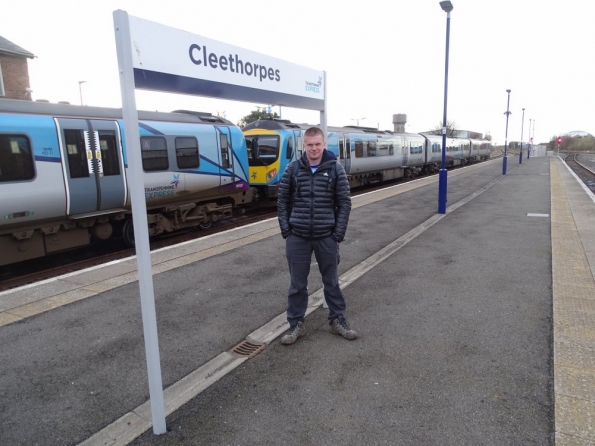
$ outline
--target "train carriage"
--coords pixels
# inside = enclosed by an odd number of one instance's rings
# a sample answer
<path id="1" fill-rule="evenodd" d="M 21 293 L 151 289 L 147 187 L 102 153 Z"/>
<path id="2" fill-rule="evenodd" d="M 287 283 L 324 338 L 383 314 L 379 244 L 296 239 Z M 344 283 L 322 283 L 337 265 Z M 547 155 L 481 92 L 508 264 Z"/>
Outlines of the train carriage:
<path id="1" fill-rule="evenodd" d="M 424 163 L 423 138 L 415 134 L 401 134 L 364 127 L 348 126 L 344 127 L 327 127 L 327 149 L 335 154 L 345 169 L 351 186 L 355 187 L 371 183 L 400 178 L 421 170 Z M 305 124 L 297 124 L 283 119 L 264 119 L 248 124 L 243 130 L 249 155 L 250 173 L 250 183 L 255 189 L 259 200 L 272 200 L 276 198 L 277 187 L 283 172 L 289 163 L 302 155 L 304 131 L 312 126 Z"/>
<path id="2" fill-rule="evenodd" d="M 111 238 L 116 230 L 121 229 L 125 240 L 130 244 L 134 243 L 127 172 L 128 164 L 121 110 L 0 99 L 0 249 L 3 253 L 0 265 L 42 256 L 46 254 L 89 244 L 92 239 L 103 240 Z M 193 226 L 208 226 L 214 221 L 230 216 L 237 207 L 251 203 L 252 195 L 248 180 L 248 159 L 244 138 L 239 128 L 227 120 L 204 113 L 181 111 L 171 113 L 139 112 L 140 147 L 150 236 Z"/>

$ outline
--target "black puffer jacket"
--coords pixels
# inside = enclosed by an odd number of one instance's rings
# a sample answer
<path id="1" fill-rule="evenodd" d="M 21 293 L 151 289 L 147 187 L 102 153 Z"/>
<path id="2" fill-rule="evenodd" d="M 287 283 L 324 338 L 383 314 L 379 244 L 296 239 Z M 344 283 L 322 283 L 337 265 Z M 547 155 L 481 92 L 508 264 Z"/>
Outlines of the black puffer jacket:
<path id="1" fill-rule="evenodd" d="M 278 196 L 278 218 L 282 236 L 286 238 L 291 234 L 304 238 L 313 239 L 318 239 L 330 236 L 339 243 L 344 239 L 348 223 L 351 207 L 350 191 L 345 170 L 332 152 L 324 150 L 322 160 L 316 172 L 312 173 L 305 153 L 301 159 L 291 162 L 285 170 L 279 185 Z M 297 178 L 293 178 L 293 163 L 299 163 L 300 167 Z"/>

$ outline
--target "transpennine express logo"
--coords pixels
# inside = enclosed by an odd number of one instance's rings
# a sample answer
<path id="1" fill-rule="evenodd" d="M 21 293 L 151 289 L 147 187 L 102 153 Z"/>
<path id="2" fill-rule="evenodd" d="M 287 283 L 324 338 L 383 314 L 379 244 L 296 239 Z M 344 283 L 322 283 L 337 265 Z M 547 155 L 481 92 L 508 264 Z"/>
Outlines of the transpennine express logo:
<path id="1" fill-rule="evenodd" d="M 305 90 L 308 91 L 316 93 L 320 93 L 320 90 L 322 86 L 322 76 L 320 76 L 317 83 L 309 82 L 310 81 L 305 81 Z"/>
<path id="2" fill-rule="evenodd" d="M 179 179 L 180 175 L 179 174 L 177 175 L 174 174 L 173 176 L 173 180 L 170 184 L 174 185 L 174 188 L 177 188 L 179 184 Z"/>

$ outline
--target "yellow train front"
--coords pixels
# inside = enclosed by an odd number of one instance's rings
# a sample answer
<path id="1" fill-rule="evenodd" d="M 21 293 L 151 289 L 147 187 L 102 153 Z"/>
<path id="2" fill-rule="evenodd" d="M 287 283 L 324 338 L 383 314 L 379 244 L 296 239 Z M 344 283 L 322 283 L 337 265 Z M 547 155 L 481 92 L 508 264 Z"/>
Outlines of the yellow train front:
<path id="1" fill-rule="evenodd" d="M 272 201 L 276 202 L 278 185 L 282 175 L 288 164 L 302 155 L 303 145 L 303 131 L 310 126 L 303 124 L 295 124 L 288 121 L 277 119 L 263 119 L 249 124 L 242 129 L 246 142 L 249 165 L 249 181 L 254 193 L 254 201 L 263 204 Z"/>

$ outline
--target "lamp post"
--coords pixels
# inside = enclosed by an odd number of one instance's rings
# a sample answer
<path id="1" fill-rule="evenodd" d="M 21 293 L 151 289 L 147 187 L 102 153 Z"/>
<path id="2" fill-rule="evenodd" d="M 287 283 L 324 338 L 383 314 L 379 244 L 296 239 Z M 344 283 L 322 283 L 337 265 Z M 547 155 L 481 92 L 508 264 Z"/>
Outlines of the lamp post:
<path id="1" fill-rule="evenodd" d="M 359 122 L 360 120 L 364 121 L 363 120 L 367 118 L 365 117 L 361 117 L 363 118 L 353 118 L 350 120 L 355 120 L 356 122 L 356 124 L 359 128 Z"/>
<path id="2" fill-rule="evenodd" d="M 508 125 L 509 115 L 512 113 L 509 111 L 510 95 L 511 90 L 507 88 L 508 98 L 507 107 L 507 111 L 505 112 L 506 118 L 506 122 L 505 143 L 504 150 L 503 165 L 502 174 L 506 176 L 507 164 L 507 139 Z"/>
<path id="3" fill-rule="evenodd" d="M 530 154 L 532 145 L 531 132 L 531 125 L 532 121 L 530 118 L 529 135 L 529 140 L 527 154 L 527 159 L 530 159 Z"/>
<path id="4" fill-rule="evenodd" d="M 531 143 L 533 146 L 534 140 L 534 134 L 536 125 L 536 121 L 534 118 L 533 123 L 532 133 L 530 135 L 531 139 Z"/>
<path id="5" fill-rule="evenodd" d="M 86 83 L 88 81 L 78 81 L 79 87 L 80 103 L 81 107 L 83 104 L 82 92 L 81 85 L 82 83 Z"/>
<path id="6" fill-rule="evenodd" d="M 522 164 L 523 154 L 523 140 L 524 122 L 524 114 L 525 108 L 522 108 L 522 123 L 521 138 L 520 149 L 519 160 L 519 164 Z"/>
<path id="7" fill-rule="evenodd" d="M 448 74 L 449 50 L 450 20 L 450 13 L 453 9 L 452 2 L 447 0 L 439 2 L 443 11 L 447 12 L 446 35 L 445 70 L 444 89 L 444 102 L 443 117 L 442 140 L 442 151 L 441 168 L 439 172 L 439 186 L 438 209 L 439 214 L 446 214 L 447 190 L 446 150 L 447 109 Z"/>

